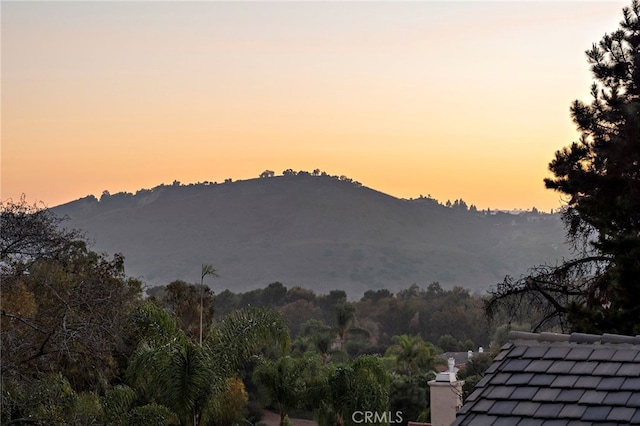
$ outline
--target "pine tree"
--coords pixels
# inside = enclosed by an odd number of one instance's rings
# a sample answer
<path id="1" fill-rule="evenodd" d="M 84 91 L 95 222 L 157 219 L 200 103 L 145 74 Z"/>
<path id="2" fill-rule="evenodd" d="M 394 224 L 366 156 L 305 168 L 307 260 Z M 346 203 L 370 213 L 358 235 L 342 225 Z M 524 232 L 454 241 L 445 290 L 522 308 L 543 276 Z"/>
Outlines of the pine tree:
<path id="1" fill-rule="evenodd" d="M 566 200 L 563 216 L 569 239 L 578 253 L 578 257 L 555 267 L 543 266 L 535 268 L 530 276 L 516 281 L 509 278 L 496 288 L 487 306 L 489 315 L 506 306 L 512 313 L 524 305 L 537 307 L 540 314 L 536 326 L 543 327 L 559 326 L 577 331 L 640 334 L 640 201 L 640 2 L 633 0 L 631 6 L 623 9 L 623 19 L 615 32 L 606 35 L 586 53 L 594 79 L 591 91 L 592 101 L 588 104 L 576 100 L 571 107 L 571 116 L 581 135 L 579 140 L 557 152 L 548 167 L 555 177 L 545 179 L 546 187 L 562 193 Z"/>

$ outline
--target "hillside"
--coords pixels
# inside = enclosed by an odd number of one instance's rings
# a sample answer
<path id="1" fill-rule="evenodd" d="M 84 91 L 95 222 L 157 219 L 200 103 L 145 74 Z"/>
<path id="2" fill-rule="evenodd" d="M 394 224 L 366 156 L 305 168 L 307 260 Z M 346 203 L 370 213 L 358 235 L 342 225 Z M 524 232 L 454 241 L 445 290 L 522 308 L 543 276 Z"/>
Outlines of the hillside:
<path id="1" fill-rule="evenodd" d="M 299 285 L 322 293 L 344 288 L 351 297 L 358 297 L 368 289 L 387 288 L 394 292 L 415 283 L 422 284 L 438 281 L 445 287 L 456 285 L 482 291 L 509 275 L 520 275 L 530 267 L 543 262 L 554 262 L 569 253 L 564 244 L 564 231 L 558 215 L 531 214 L 513 215 L 504 213 L 490 214 L 447 208 L 430 199 L 408 200 L 398 199 L 357 184 L 326 176 L 288 175 L 219 184 L 165 185 L 131 194 L 104 194 L 99 200 L 91 196 L 52 208 L 57 215 L 69 217 L 66 226 L 84 230 L 97 251 L 125 254 L 128 275 L 139 277 L 149 285 L 167 284 L 176 278 L 198 283 L 201 263 L 212 263 L 220 277 L 208 281 L 215 290 L 247 291 L 278 280 L 288 286 Z"/>

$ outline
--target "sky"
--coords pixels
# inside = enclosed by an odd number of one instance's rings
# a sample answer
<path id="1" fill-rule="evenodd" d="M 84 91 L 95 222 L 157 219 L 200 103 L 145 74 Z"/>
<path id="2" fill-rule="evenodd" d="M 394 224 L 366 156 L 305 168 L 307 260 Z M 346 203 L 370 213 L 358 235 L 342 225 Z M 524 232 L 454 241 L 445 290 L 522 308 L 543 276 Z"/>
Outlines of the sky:
<path id="1" fill-rule="evenodd" d="M 544 188 L 543 179 L 549 175 L 547 166 L 555 152 L 578 138 L 568 110 L 576 98 L 588 102 L 592 78 L 584 52 L 606 33 L 616 30 L 627 2 L 609 1 L 550 2 L 311 1 L 285 2 L 145 1 L 1 2 L 1 200 L 25 198 L 51 207 L 92 194 L 130 192 L 163 184 L 252 179 L 265 170 L 322 170 L 332 175 L 346 175 L 366 186 L 400 198 L 431 196 L 443 202 L 460 198 L 482 209 L 556 209 L 564 204 L 561 195 Z"/>

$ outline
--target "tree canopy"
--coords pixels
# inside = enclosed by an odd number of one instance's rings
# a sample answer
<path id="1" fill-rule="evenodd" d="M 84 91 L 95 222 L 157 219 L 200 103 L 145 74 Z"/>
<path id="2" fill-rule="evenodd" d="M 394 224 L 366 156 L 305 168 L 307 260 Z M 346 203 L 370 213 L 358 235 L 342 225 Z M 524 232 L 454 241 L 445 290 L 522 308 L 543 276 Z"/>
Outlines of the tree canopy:
<path id="1" fill-rule="evenodd" d="M 591 90 L 591 103 L 575 100 L 570 109 L 571 116 L 580 134 L 580 138 L 557 152 L 548 167 L 554 176 L 544 180 L 546 187 L 562 194 L 566 201 L 563 216 L 568 238 L 574 245 L 576 257 L 554 266 L 536 267 L 529 276 L 516 280 L 508 278 L 495 289 L 487 307 L 490 315 L 505 307 L 513 314 L 524 306 L 535 308 L 538 328 L 559 328 L 594 333 L 609 332 L 627 334 L 640 333 L 640 242 L 640 2 L 633 0 L 631 6 L 623 8 L 623 18 L 618 29 L 606 35 L 585 52 L 594 80 Z"/>
<path id="2" fill-rule="evenodd" d="M 117 254 L 112 257 L 90 251 L 77 232 L 63 230 L 58 219 L 48 211 L 28 205 L 23 201 L 3 203 L 0 212 L 2 230 L 0 246 L 2 250 L 0 284 L 2 340 L 2 376 L 18 383 L 28 383 L 53 373 L 63 373 L 77 390 L 95 387 L 101 380 L 109 380 L 117 373 L 118 364 L 127 353 L 128 324 L 130 308 L 142 295 L 140 281 L 124 277 L 124 258 Z"/>

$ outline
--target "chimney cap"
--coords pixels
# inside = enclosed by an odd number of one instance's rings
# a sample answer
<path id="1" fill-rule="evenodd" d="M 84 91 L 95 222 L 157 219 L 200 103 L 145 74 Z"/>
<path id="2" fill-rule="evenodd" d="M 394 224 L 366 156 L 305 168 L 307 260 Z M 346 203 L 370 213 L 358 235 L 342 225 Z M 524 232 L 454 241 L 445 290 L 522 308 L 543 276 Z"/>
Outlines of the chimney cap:
<path id="1" fill-rule="evenodd" d="M 441 372 L 443 373 L 438 373 L 436 376 L 435 382 L 440 382 L 453 383 L 457 381 L 457 378 L 455 373 L 451 372 Z"/>
<path id="2" fill-rule="evenodd" d="M 448 357 L 448 371 L 442 372 L 437 374 L 435 381 L 438 382 L 447 382 L 452 383 L 457 381 L 455 363 L 455 359 L 452 357 Z"/>

